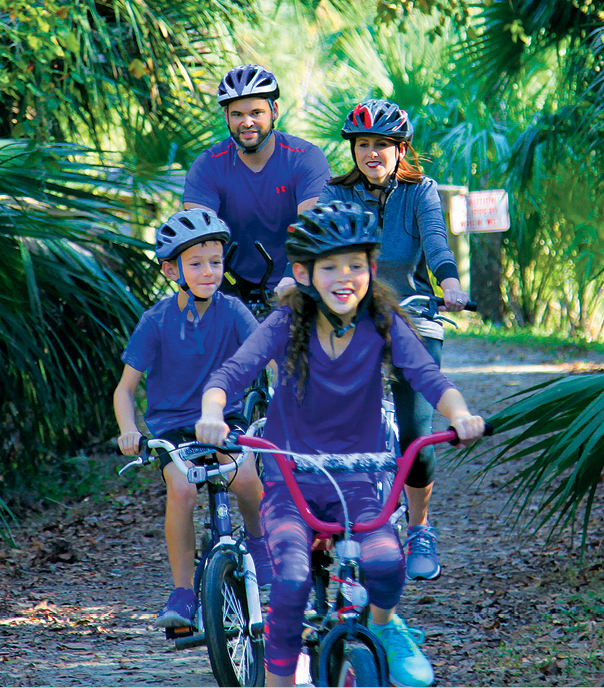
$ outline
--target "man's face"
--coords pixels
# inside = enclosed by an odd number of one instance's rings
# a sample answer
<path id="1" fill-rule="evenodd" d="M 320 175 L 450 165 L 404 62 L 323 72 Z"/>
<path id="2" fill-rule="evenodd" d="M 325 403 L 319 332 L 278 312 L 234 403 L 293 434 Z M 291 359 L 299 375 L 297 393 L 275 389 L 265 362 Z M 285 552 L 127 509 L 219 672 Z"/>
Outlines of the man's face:
<path id="1" fill-rule="evenodd" d="M 252 151 L 258 148 L 270 134 L 273 122 L 276 117 L 267 99 L 251 97 L 237 100 L 229 104 L 226 109 L 225 116 L 231 134 L 238 144 L 244 148 Z"/>

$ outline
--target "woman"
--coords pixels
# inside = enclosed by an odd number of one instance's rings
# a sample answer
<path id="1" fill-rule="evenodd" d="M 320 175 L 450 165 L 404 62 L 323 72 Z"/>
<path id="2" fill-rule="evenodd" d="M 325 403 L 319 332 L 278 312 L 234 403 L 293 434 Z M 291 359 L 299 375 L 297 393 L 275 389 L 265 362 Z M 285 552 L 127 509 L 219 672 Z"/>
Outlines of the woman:
<path id="1" fill-rule="evenodd" d="M 324 187 L 318 203 L 327 203 L 334 200 L 357 203 L 374 214 L 383 231 L 381 256 L 378 262 L 378 275 L 392 284 L 402 297 L 414 294 L 434 295 L 429 270 L 442 289 L 446 308 L 450 311 L 460 311 L 468 301 L 468 294 L 461 289 L 454 256 L 447 244 L 447 234 L 436 182 L 422 174 L 418 156 L 411 145 L 413 128 L 407 114 L 395 104 L 385 100 L 368 100 L 357 105 L 348 115 L 342 129 L 342 137 L 350 141 L 354 166 L 347 174 L 334 178 Z M 407 566 L 407 578 L 433 580 L 439 577 L 441 570 L 436 549 L 437 532 L 428 522 L 428 506 L 433 487 L 435 450 L 431 447 L 422 451 L 409 476 L 406 487 L 409 508 Z M 396 409 L 402 451 L 415 437 L 432 432 L 433 407 L 398 374 L 391 385 Z M 421 317 L 413 322 L 430 353 L 440 367 L 444 327 L 436 322 Z"/>

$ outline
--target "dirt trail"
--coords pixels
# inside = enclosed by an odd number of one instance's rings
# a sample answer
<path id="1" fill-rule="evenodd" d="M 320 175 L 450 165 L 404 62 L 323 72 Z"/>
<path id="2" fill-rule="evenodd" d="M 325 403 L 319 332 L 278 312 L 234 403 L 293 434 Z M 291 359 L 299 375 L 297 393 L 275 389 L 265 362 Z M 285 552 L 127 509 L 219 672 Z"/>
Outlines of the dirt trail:
<path id="1" fill-rule="evenodd" d="M 20 550 L 0 549 L 0 686 L 119 686 L 142 685 L 215 686 L 205 648 L 176 652 L 151 622 L 172 588 L 163 539 L 163 490 L 160 476 L 148 469 L 136 478 L 125 479 L 110 493 L 91 496 L 78 505 L 52 508 L 24 522 L 15 534 Z M 428 636 L 423 649 L 434 663 L 438 686 L 519 685 L 604 685 L 604 659 L 596 642 L 603 620 L 604 600 L 597 596 L 604 587 L 602 557 L 578 579 L 572 572 L 574 562 L 563 545 L 548 549 L 509 534 L 507 522 L 500 517 L 502 475 L 494 475 L 480 485 L 470 485 L 467 468 L 451 471 L 441 461 L 432 504 L 432 522 L 439 528 L 443 577 L 437 582 L 408 585 L 399 609 L 409 623 L 423 628 Z M 504 396 L 560 374 L 604 364 L 604 357 L 568 356 L 561 359 L 537 350 L 491 344 L 453 337 L 446 343 L 444 369 L 462 390 L 473 410 L 489 416 Z M 571 628 L 568 610 L 557 604 L 558 592 L 576 585 L 578 595 L 595 595 L 602 608 L 585 628 Z M 572 666 L 556 649 L 560 644 L 571 652 L 591 653 L 594 661 L 580 684 Z M 602 520 L 592 529 L 602 534 Z M 539 627 L 545 617 L 552 623 Z"/>

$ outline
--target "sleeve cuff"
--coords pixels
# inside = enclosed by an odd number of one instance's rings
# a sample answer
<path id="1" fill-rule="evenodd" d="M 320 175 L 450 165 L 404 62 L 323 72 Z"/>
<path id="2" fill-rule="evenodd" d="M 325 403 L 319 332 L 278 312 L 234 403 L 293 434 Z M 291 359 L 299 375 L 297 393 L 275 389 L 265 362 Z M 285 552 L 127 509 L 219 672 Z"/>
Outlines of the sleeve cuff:
<path id="1" fill-rule="evenodd" d="M 444 279 L 451 278 L 459 279 L 459 277 L 456 265 L 453 263 L 448 262 L 441 265 L 434 273 L 434 275 L 439 285 Z"/>

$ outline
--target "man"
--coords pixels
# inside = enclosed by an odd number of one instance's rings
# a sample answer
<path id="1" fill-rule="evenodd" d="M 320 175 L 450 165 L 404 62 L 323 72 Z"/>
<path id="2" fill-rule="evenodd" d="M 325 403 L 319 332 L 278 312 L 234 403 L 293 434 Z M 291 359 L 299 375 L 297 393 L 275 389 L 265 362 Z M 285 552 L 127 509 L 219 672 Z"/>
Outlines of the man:
<path id="1" fill-rule="evenodd" d="M 278 131 L 273 127 L 278 116 L 279 87 L 273 74 L 259 65 L 249 64 L 235 67 L 224 76 L 218 87 L 218 102 L 223 106 L 230 137 L 214 145 L 197 157 L 186 176 L 183 203 L 185 209 L 199 207 L 216 212 L 230 227 L 233 240 L 239 245 L 229 264 L 229 272 L 236 274 L 238 291 L 244 299 L 259 284 L 266 269 L 266 262 L 253 244 L 259 240 L 275 263 L 267 287 L 274 289 L 283 276 L 287 262 L 284 249 L 287 227 L 296 220 L 299 212 L 314 206 L 325 183 L 331 177 L 328 163 L 322 151 L 306 140 Z M 220 289 L 225 292 L 238 293 L 226 278 Z"/>

